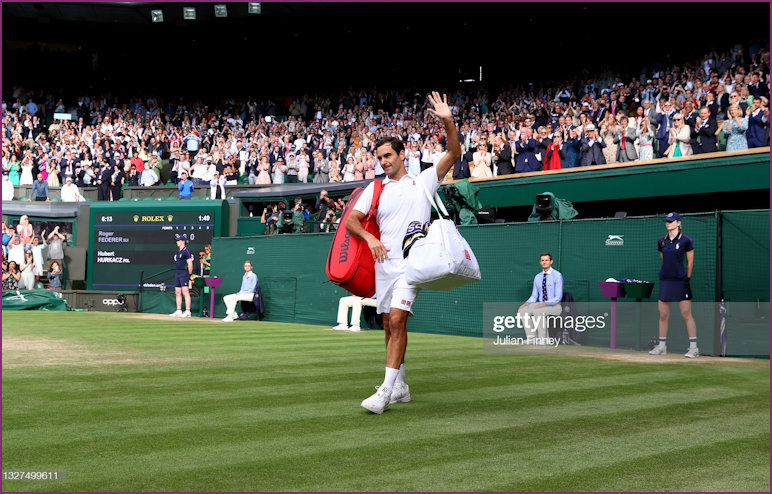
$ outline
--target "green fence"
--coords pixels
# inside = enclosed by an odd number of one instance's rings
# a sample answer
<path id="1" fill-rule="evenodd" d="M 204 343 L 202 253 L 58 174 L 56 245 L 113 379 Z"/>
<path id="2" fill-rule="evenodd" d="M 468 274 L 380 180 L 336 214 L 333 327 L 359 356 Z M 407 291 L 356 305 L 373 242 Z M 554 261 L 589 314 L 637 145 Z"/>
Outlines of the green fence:
<path id="1" fill-rule="evenodd" d="M 554 267 L 563 273 L 566 288 L 579 301 L 603 302 L 598 280 L 632 278 L 657 282 L 661 263 L 655 242 L 666 233 L 663 217 L 636 217 L 531 223 L 481 225 L 459 228 L 479 259 L 483 277 L 480 282 L 447 292 L 423 291 L 414 305 L 415 315 L 408 324 L 411 331 L 481 336 L 482 304 L 486 302 L 523 303 L 530 294 L 533 278 L 540 269 L 538 262 L 540 253 L 550 252 L 555 260 Z M 329 233 L 225 238 L 213 240 L 213 274 L 225 278 L 217 295 L 238 291 L 241 282 L 243 260 L 251 259 L 263 290 L 267 320 L 334 325 L 338 299 L 348 293 L 326 280 L 324 267 L 332 237 Z M 695 265 L 692 278 L 694 301 L 713 302 L 717 297 L 718 250 L 721 245 L 724 298 L 736 301 L 769 301 L 769 210 L 761 211 L 738 211 L 684 215 L 684 233 L 693 239 L 695 247 Z M 219 295 L 214 314 L 224 317 L 224 306 Z M 706 328 L 705 335 L 712 334 L 712 328 Z M 657 286 L 651 300 L 656 300 Z"/>

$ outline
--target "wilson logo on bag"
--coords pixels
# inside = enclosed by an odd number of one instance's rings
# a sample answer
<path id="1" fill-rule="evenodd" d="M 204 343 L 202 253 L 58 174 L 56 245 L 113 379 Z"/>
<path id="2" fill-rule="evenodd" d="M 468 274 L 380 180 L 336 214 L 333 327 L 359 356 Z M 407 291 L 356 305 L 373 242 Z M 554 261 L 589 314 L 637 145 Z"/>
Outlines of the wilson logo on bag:
<path id="1" fill-rule="evenodd" d="M 353 191 L 343 211 L 328 254 L 326 273 L 329 279 L 354 295 L 364 297 L 372 297 L 375 293 L 375 263 L 371 252 L 366 242 L 352 235 L 345 226 L 347 218 L 353 209 L 357 201 L 365 189 L 360 187 Z M 383 188 L 383 182 L 375 179 L 371 209 L 361 225 L 378 239 L 380 235 L 375 214 Z"/>

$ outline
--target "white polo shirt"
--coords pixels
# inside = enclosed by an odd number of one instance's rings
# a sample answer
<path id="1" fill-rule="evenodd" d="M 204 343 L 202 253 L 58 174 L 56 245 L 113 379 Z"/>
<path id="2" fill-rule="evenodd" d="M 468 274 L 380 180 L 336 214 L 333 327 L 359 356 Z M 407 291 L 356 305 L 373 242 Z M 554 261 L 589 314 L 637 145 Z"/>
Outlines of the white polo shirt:
<path id="1" fill-rule="evenodd" d="M 402 259 L 402 244 L 409 224 L 413 221 L 428 222 L 431 214 L 431 207 L 422 183 L 432 196 L 440 186 L 435 166 L 422 171 L 418 176 L 408 173 L 397 182 L 388 178 L 384 179 L 384 186 L 376 213 L 377 221 L 380 231 L 380 240 L 389 251 L 388 256 L 393 259 Z M 374 184 L 370 183 L 359 198 L 354 208 L 367 216 L 371 207 L 374 188 Z"/>

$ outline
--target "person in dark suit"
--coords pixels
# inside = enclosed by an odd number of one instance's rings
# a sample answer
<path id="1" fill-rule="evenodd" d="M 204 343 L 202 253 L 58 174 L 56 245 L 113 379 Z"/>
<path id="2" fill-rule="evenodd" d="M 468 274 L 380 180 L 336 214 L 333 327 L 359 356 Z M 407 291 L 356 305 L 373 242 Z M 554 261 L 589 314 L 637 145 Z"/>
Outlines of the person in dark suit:
<path id="1" fill-rule="evenodd" d="M 111 179 L 112 171 L 111 167 L 106 164 L 102 164 L 101 168 L 99 172 L 97 180 L 97 184 L 98 200 L 103 201 L 109 200 L 109 188 L 111 183 Z"/>
<path id="2" fill-rule="evenodd" d="M 113 169 L 110 173 L 109 177 L 110 185 L 110 194 L 113 201 L 118 201 L 121 196 L 121 189 L 124 181 L 125 175 L 124 171 L 117 162 L 113 167 Z"/>
<path id="3" fill-rule="evenodd" d="M 493 153 L 498 176 L 514 174 L 515 172 L 511 159 L 512 159 L 512 152 L 510 144 L 505 140 L 501 134 L 497 134 L 494 139 Z"/>
<path id="4" fill-rule="evenodd" d="M 581 153 L 580 166 L 586 166 L 606 164 L 606 160 L 603 154 L 602 149 L 606 147 L 605 140 L 599 136 L 594 124 L 588 124 L 586 127 L 586 134 L 581 140 Z"/>
<path id="5" fill-rule="evenodd" d="M 758 98 L 763 96 L 769 98 L 769 89 L 768 84 L 762 83 L 760 79 L 760 75 L 758 72 L 754 72 L 751 76 L 751 81 L 748 86 L 749 94 L 755 98 L 753 99 Z"/>
<path id="6" fill-rule="evenodd" d="M 657 113 L 657 131 L 655 137 L 659 144 L 658 153 L 660 158 L 664 157 L 669 145 L 668 141 L 670 130 L 673 126 L 673 117 L 675 113 L 672 100 L 668 100 L 661 102 L 664 113 Z"/>
<path id="7" fill-rule="evenodd" d="M 471 177 L 471 172 L 469 166 L 469 162 L 473 161 L 473 153 L 467 152 L 463 143 L 461 145 L 461 155 L 458 160 L 454 163 L 453 170 L 453 179 L 457 180 L 461 180 Z"/>
<path id="8" fill-rule="evenodd" d="M 716 142 L 716 133 L 718 126 L 715 118 L 711 113 L 708 107 L 705 106 L 700 109 L 699 116 L 696 120 L 695 125 L 692 129 L 691 134 L 692 139 L 691 142 L 694 154 L 702 154 L 706 153 L 717 152 L 718 148 Z"/>
<path id="9" fill-rule="evenodd" d="M 538 143 L 532 138 L 533 130 L 529 127 L 523 126 L 521 129 L 520 139 L 515 143 L 516 157 L 515 172 L 520 173 L 538 171 L 541 165 L 535 155 L 535 150 Z"/>
<path id="10" fill-rule="evenodd" d="M 748 128 L 746 132 L 746 137 L 748 144 L 748 148 L 753 148 L 762 147 L 766 145 L 769 133 L 768 129 L 769 123 L 769 113 L 762 108 L 768 103 L 768 99 L 762 96 L 753 99 L 752 106 L 748 111 Z"/>

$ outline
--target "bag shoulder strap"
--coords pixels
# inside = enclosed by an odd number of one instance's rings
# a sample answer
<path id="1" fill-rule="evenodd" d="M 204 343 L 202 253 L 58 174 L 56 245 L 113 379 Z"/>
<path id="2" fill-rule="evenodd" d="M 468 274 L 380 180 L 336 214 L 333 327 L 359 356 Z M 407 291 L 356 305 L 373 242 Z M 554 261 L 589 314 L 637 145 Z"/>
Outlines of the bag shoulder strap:
<path id="1" fill-rule="evenodd" d="M 366 218 L 368 221 L 374 215 L 379 203 L 380 197 L 382 192 L 384 188 L 382 180 L 374 180 L 373 182 L 374 188 L 373 192 L 373 196 L 370 210 Z"/>
<path id="2" fill-rule="evenodd" d="M 424 183 L 419 181 L 431 206 L 438 212 L 443 219 L 450 219 L 450 216 L 444 204 L 436 191 L 434 197 L 430 194 L 427 188 Z"/>

